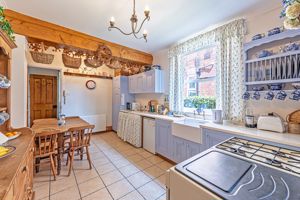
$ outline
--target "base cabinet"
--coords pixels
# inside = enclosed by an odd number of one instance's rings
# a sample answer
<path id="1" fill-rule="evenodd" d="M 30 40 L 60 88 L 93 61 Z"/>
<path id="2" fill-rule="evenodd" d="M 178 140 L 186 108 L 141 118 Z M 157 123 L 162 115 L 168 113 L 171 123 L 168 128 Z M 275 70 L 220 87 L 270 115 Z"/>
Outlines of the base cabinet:
<path id="1" fill-rule="evenodd" d="M 173 160 L 177 163 L 179 163 L 192 157 L 196 155 L 201 152 L 201 148 L 202 144 L 200 144 L 193 142 L 180 138 L 173 136 L 173 151 L 172 160 Z"/>
<path id="2" fill-rule="evenodd" d="M 165 120 L 160 120 L 156 119 L 155 122 L 155 142 L 156 152 L 161 155 L 165 157 L 170 159 L 172 156 L 172 146 L 173 140 L 171 132 L 171 123 L 173 123 Z"/>
<path id="3" fill-rule="evenodd" d="M 203 133 L 205 137 L 205 149 L 208 149 L 220 143 L 225 141 L 234 136 L 235 135 L 224 133 L 221 132 L 208 129 L 203 129 Z"/>

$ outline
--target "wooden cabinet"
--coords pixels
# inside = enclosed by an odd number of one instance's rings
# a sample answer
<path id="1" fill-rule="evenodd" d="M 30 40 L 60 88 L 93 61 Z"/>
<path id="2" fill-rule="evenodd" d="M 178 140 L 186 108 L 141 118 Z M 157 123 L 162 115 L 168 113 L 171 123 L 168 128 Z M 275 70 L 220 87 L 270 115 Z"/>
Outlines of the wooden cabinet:
<path id="1" fill-rule="evenodd" d="M 23 129 L 17 130 L 23 133 L 19 138 L 9 141 L 9 145 L 15 146 L 16 150 L 13 155 L 2 159 L 1 161 L 0 170 L 6 173 L 0 173 L 0 183 L 1 181 L 0 190 L 0 200 L 32 200 L 34 192 L 33 191 L 33 169 L 34 147 L 34 135 L 29 127 Z"/>
<path id="2" fill-rule="evenodd" d="M 129 92 L 133 94 L 146 93 L 164 93 L 164 73 L 162 70 L 158 70 L 154 69 L 156 70 L 151 70 L 146 72 L 130 76 L 129 79 Z"/>
<path id="3" fill-rule="evenodd" d="M 169 121 L 156 119 L 155 122 L 155 140 L 156 152 L 161 155 L 165 157 L 170 159 L 172 156 L 172 146 L 173 144 L 171 130 L 171 123 L 173 123 Z"/>

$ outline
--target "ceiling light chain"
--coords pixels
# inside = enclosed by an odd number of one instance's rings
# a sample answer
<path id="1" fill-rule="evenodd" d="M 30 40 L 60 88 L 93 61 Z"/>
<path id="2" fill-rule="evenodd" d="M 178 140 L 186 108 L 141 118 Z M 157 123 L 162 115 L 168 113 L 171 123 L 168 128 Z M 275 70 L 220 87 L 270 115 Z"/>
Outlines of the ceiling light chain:
<path id="1" fill-rule="evenodd" d="M 137 25 L 138 19 L 136 13 L 136 7 L 135 0 L 133 0 L 133 13 L 130 19 L 131 23 L 131 26 L 132 32 L 128 33 L 125 32 L 120 29 L 119 27 L 115 26 L 115 21 L 114 17 L 111 17 L 110 24 L 110 25 L 108 28 L 109 31 L 111 31 L 111 29 L 115 29 L 119 30 L 122 34 L 127 35 L 131 35 L 133 34 L 135 38 L 140 39 L 144 38 L 147 43 L 147 38 L 148 34 L 146 30 L 144 30 L 143 34 L 140 38 L 138 35 L 138 34 L 141 30 L 145 22 L 150 20 L 150 12 L 149 8 L 146 7 L 144 11 L 145 18 L 144 19 L 138 29 L 138 23 Z"/>

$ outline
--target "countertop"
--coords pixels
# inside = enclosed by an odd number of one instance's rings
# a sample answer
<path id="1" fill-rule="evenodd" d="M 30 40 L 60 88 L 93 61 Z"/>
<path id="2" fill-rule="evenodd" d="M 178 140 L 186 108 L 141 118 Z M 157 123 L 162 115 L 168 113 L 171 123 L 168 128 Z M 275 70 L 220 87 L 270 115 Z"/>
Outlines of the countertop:
<path id="1" fill-rule="evenodd" d="M 249 128 L 243 126 L 231 124 L 229 125 L 218 124 L 212 123 L 207 123 L 205 124 L 201 124 L 200 127 L 203 128 L 214 130 L 230 134 L 234 134 L 247 137 L 264 140 L 281 144 L 293 146 L 300 148 L 300 134 L 280 133 L 255 129 Z"/>
<path id="2" fill-rule="evenodd" d="M 9 156 L 0 159 L 0 199 L 3 199 L 4 196 L 12 183 L 13 180 L 16 175 L 17 171 L 18 172 L 23 160 L 24 160 L 27 155 L 31 142 L 33 141 L 34 135 L 31 129 L 27 128 L 24 128 L 16 130 L 22 132 L 22 135 L 15 139 L 10 141 L 8 141 L 8 145 L 10 145 L 16 147 L 16 151 L 12 154 Z"/>
<path id="3" fill-rule="evenodd" d="M 179 120 L 181 120 L 185 117 L 174 117 L 166 115 L 161 115 L 159 114 L 146 112 L 138 111 L 121 110 L 121 112 L 123 112 L 139 115 L 145 117 L 153 118 L 156 119 L 160 119 L 169 121 L 173 122 Z"/>

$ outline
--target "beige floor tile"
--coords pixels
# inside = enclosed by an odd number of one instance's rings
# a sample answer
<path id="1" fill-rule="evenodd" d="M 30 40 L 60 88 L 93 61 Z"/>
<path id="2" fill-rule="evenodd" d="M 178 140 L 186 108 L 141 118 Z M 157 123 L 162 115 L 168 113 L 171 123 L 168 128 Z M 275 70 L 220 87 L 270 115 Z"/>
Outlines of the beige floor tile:
<path id="1" fill-rule="evenodd" d="M 113 200 L 111 196 L 106 188 L 104 188 L 87 196 L 81 199 L 84 200 Z"/>
<path id="2" fill-rule="evenodd" d="M 78 185 L 78 187 L 80 191 L 81 196 L 84 197 L 103 188 L 105 187 L 102 181 L 99 177 L 95 177 L 97 178 L 94 178 Z"/>
<path id="3" fill-rule="evenodd" d="M 128 165 L 119 169 L 122 174 L 126 177 L 128 177 L 140 171 L 138 168 L 131 164 L 129 165 Z"/>
<path id="4" fill-rule="evenodd" d="M 132 192 L 121 198 L 119 199 L 122 200 L 144 200 L 143 196 L 140 195 L 142 194 L 139 194 L 136 190 Z"/>
<path id="5" fill-rule="evenodd" d="M 155 200 L 161 196 L 165 193 L 165 191 L 160 185 L 153 181 L 139 188 L 138 190 L 146 200 Z"/>
<path id="6" fill-rule="evenodd" d="M 142 172 L 139 172 L 127 178 L 130 183 L 136 188 L 138 188 L 147 183 L 151 181 L 151 178 L 146 175 L 146 174 Z"/>
<path id="7" fill-rule="evenodd" d="M 146 160 L 142 160 L 136 163 L 135 162 L 135 167 L 136 165 L 139 169 L 143 170 L 152 166 L 153 166 L 153 163 L 150 162 L 145 159 Z"/>
<path id="8" fill-rule="evenodd" d="M 92 158 L 92 163 L 96 166 L 100 166 L 106 164 L 110 162 L 106 157 L 104 157 L 99 159 L 93 160 Z"/>
<path id="9" fill-rule="evenodd" d="M 128 160 L 134 163 L 136 163 L 144 159 L 141 155 L 137 154 L 135 155 L 134 155 L 127 157 Z"/>
<path id="10" fill-rule="evenodd" d="M 122 179 L 124 179 L 124 177 L 119 171 L 115 170 L 113 171 L 108 173 L 101 176 L 101 177 L 103 181 L 106 186 L 110 185 Z"/>
<path id="11" fill-rule="evenodd" d="M 74 186 L 73 186 L 62 191 L 50 196 L 50 199 L 53 200 L 65 200 L 63 199 L 70 200 L 76 200 L 80 199 L 80 196 L 79 191 L 77 187 L 77 185 L 76 185 Z"/>
<path id="12" fill-rule="evenodd" d="M 167 200 L 166 195 L 166 193 L 164 194 L 160 197 L 156 200 Z"/>
<path id="13" fill-rule="evenodd" d="M 158 163 L 155 165 L 164 170 L 167 170 L 174 166 L 174 165 L 166 161 L 165 161 Z"/>
<path id="14" fill-rule="evenodd" d="M 161 187 L 165 188 L 166 179 L 166 175 L 164 173 L 163 175 L 158 177 L 158 178 L 155 179 L 155 182 L 161 185 Z"/>
<path id="15" fill-rule="evenodd" d="M 50 195 L 52 195 L 58 192 L 65 190 L 67 188 L 69 188 L 75 185 L 76 185 L 76 183 L 74 175 L 70 175 L 69 177 L 65 177 L 55 181 L 51 181 L 50 184 L 51 184 L 50 187 Z"/>
<path id="16" fill-rule="evenodd" d="M 134 149 L 129 149 L 131 150 L 122 151 L 121 154 L 126 157 L 127 157 L 137 154 L 136 150 Z"/>
<path id="17" fill-rule="evenodd" d="M 110 172 L 117 169 L 115 167 L 112 163 L 108 163 L 100 166 L 95 166 L 95 168 L 100 175 L 102 175 Z"/>
<path id="18" fill-rule="evenodd" d="M 110 191 L 110 192 L 114 199 L 118 199 L 124 196 L 133 191 L 134 191 L 134 189 L 132 185 L 125 179 L 122 180 L 113 184 L 106 188 Z"/>
<path id="19" fill-rule="evenodd" d="M 153 155 L 153 156 L 147 158 L 148 161 L 154 164 L 155 164 L 165 161 L 163 159 L 158 156 Z"/>
<path id="20" fill-rule="evenodd" d="M 147 158 L 148 158 L 154 155 L 154 154 L 151 153 L 147 151 L 139 153 L 142 157 Z"/>
<path id="21" fill-rule="evenodd" d="M 155 166 L 153 166 L 144 170 L 144 173 L 149 176 L 149 177 L 153 179 L 158 177 L 164 174 L 165 172 L 165 171 Z"/>
<path id="22" fill-rule="evenodd" d="M 74 160 L 73 165 L 73 169 L 76 170 L 85 170 L 89 169 L 89 163 L 87 159 L 85 157 L 83 160 L 79 160 L 78 158 L 78 160 Z"/>
<path id="23" fill-rule="evenodd" d="M 33 190 L 35 191 L 35 200 L 39 200 L 49 197 L 50 191 L 50 185 L 49 181 L 45 184 L 44 184 L 41 186 L 38 184 L 39 187 L 36 187 L 37 184 L 34 184 Z"/>
<path id="24" fill-rule="evenodd" d="M 78 184 L 82 183 L 93 178 L 97 177 L 98 175 L 95 169 L 93 167 L 91 170 L 87 169 L 83 170 L 78 170 L 74 171 L 75 173 L 76 179 Z"/>

